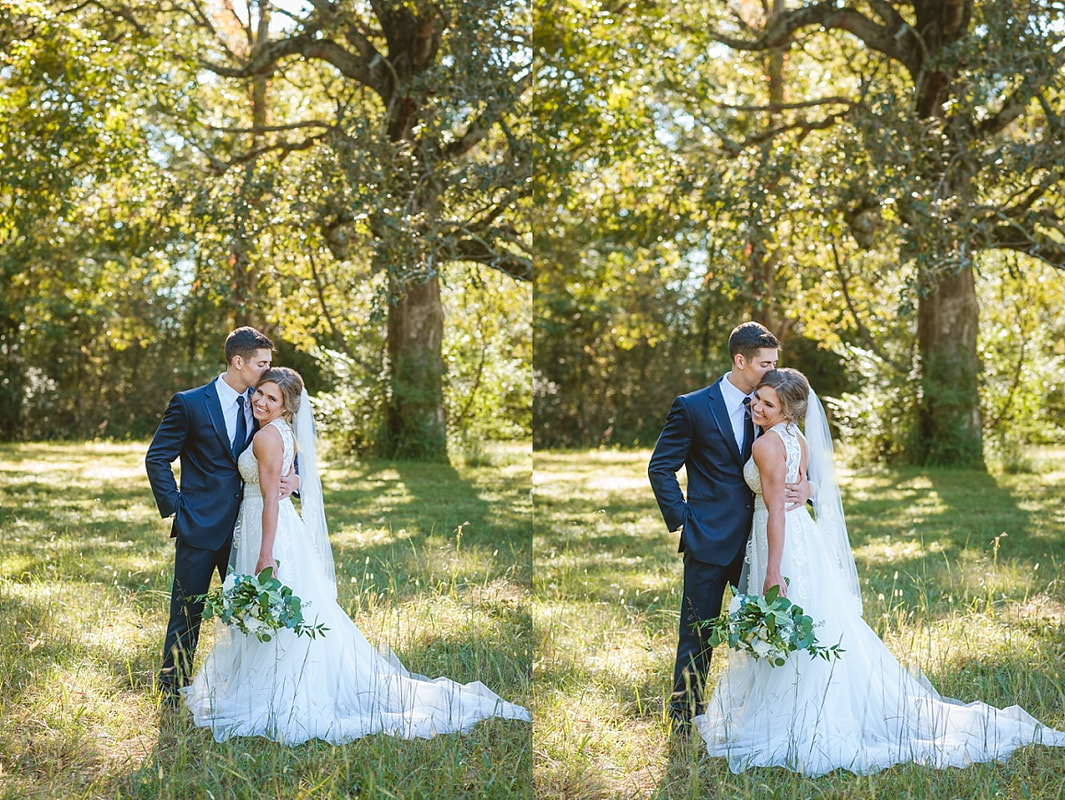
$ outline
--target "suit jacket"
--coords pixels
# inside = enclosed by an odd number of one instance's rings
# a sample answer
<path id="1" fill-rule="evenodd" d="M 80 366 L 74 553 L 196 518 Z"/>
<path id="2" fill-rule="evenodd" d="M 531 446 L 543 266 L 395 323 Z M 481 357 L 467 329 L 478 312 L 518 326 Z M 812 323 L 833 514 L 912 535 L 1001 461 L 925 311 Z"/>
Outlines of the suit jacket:
<path id="1" fill-rule="evenodd" d="M 750 453 L 741 454 L 735 438 L 720 386 L 722 378 L 710 386 L 678 397 L 674 401 L 649 463 L 648 475 L 663 517 L 670 531 L 681 529 L 679 550 L 704 563 L 723 566 L 731 564 L 745 544 L 751 528 L 753 515 L 753 494 L 743 479 L 743 465 Z M 677 473 L 683 465 L 687 471 L 687 500 L 679 485 Z"/>
<path id="2" fill-rule="evenodd" d="M 193 547 L 210 550 L 220 550 L 232 536 L 243 493 L 243 483 L 238 471 L 214 381 L 207 385 L 174 394 L 148 449 L 145 460 L 147 473 L 161 517 L 175 515 L 170 535 Z M 180 457 L 181 462 L 180 490 L 175 479 L 172 462 Z"/>

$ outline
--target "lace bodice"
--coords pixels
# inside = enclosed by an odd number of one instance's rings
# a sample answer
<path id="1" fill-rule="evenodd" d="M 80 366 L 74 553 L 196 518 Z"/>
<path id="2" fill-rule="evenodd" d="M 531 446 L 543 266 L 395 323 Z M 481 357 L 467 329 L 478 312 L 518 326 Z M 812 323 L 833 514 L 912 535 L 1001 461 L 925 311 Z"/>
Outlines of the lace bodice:
<path id="1" fill-rule="evenodd" d="M 755 594 L 761 594 L 768 564 L 768 549 L 767 532 L 768 512 L 763 496 L 760 473 L 752 457 L 744 466 L 744 479 L 755 494 L 755 502 L 752 532 L 747 544 L 746 557 L 748 585 L 747 590 Z M 797 482 L 801 463 L 802 451 L 797 427 L 782 421 L 762 434 L 776 433 L 784 443 L 786 460 L 786 482 Z M 809 559 L 807 535 L 802 526 L 789 526 L 787 530 L 790 566 L 804 566 Z M 798 570 L 785 575 L 792 581 L 788 588 L 789 596 L 796 599 L 806 597 L 809 590 L 804 571 Z M 787 517 L 803 516 L 810 520 L 804 508 L 797 508 L 788 513 Z"/>
<path id="2" fill-rule="evenodd" d="M 253 452 L 253 448 L 250 444 L 241 454 L 238 459 L 238 468 L 245 483 L 245 494 L 259 491 L 259 477 L 258 462 Z M 281 434 L 284 446 L 281 475 L 286 474 L 293 463 L 295 452 L 295 441 L 293 432 L 290 426 L 281 419 L 275 419 L 268 424 L 275 427 Z"/>
<path id="3" fill-rule="evenodd" d="M 786 422 L 780 422 L 762 434 L 763 436 L 774 431 L 784 443 L 786 456 L 786 481 L 790 483 L 797 481 L 801 464 L 802 452 L 798 437 L 798 431 L 795 426 Z M 764 507 L 760 474 L 752 456 L 744 466 L 744 477 L 747 484 L 756 495 L 756 501 Z"/>

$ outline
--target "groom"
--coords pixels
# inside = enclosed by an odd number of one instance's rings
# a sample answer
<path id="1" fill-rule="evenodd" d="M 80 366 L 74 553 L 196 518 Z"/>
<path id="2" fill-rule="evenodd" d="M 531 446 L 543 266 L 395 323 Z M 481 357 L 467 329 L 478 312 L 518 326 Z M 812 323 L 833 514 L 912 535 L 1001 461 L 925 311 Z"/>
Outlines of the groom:
<path id="1" fill-rule="evenodd" d="M 173 395 L 145 457 L 147 473 L 161 517 L 174 516 L 171 536 L 176 539 L 174 576 L 162 666 L 157 681 L 164 703 L 177 704 L 181 687 L 189 682 L 203 608 L 202 603 L 190 602 L 190 598 L 208 591 L 213 572 L 225 576 L 233 532 L 244 488 L 237 466 L 237 457 L 244 450 L 256 428 L 250 402 L 250 392 L 271 364 L 273 341 L 253 327 L 240 327 L 230 333 L 225 342 L 226 371 L 208 384 Z M 181 482 L 179 490 L 171 464 L 180 457 Z M 282 492 L 287 495 L 294 488 L 282 479 Z"/>
<path id="2" fill-rule="evenodd" d="M 692 716 L 705 712 L 705 685 L 712 654 L 698 623 L 720 616 L 725 584 L 738 585 L 753 516 L 753 495 L 743 479 L 743 466 L 750 456 L 755 434 L 749 407 L 750 398 L 763 376 L 777 365 L 779 341 L 767 328 L 755 322 L 746 322 L 733 329 L 728 342 L 732 370 L 708 387 L 675 398 L 649 463 L 648 476 L 668 530 L 680 532 L 679 551 L 684 554 L 684 572 L 679 635 L 670 708 L 675 730 L 686 730 Z M 809 484 L 805 481 L 788 487 L 786 497 L 792 509 L 809 499 Z M 676 475 L 683 466 L 687 476 L 687 499 L 682 491 Z"/>

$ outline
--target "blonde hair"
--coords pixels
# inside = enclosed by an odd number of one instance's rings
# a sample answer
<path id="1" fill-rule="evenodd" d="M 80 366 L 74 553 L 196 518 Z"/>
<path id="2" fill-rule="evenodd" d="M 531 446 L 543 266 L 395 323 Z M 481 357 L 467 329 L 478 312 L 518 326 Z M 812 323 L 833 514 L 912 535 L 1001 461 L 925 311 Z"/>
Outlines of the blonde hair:
<path id="1" fill-rule="evenodd" d="M 302 378 L 295 370 L 285 367 L 273 367 L 265 372 L 259 382 L 259 386 L 267 382 L 274 382 L 281 391 L 283 403 L 283 410 L 282 414 L 285 420 L 291 424 L 293 417 L 300 407 L 301 403 L 301 395 L 304 385 Z"/>
<path id="2" fill-rule="evenodd" d="M 758 386 L 768 386 L 776 391 L 781 404 L 781 410 L 788 422 L 796 425 L 805 418 L 810 388 L 808 381 L 802 373 L 792 368 L 779 368 L 766 372 Z"/>

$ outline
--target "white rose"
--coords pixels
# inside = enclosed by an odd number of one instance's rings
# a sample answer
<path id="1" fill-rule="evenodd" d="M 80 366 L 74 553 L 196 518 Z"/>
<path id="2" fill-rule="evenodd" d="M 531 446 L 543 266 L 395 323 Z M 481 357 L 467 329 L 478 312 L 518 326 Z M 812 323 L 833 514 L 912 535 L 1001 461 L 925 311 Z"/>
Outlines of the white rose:
<path id="1" fill-rule="evenodd" d="M 235 586 L 237 581 L 235 573 L 229 573 L 226 577 L 223 582 L 222 587 L 225 592 L 231 592 Z"/>
<path id="2" fill-rule="evenodd" d="M 757 657 L 766 658 L 771 653 L 775 652 L 775 648 L 767 642 L 760 640 L 756 640 L 752 645 L 753 652 Z"/>
<path id="3" fill-rule="evenodd" d="M 739 610 L 742 604 L 742 601 L 739 595 L 735 595 L 732 599 L 728 607 L 728 612 L 730 616 L 736 614 Z"/>

